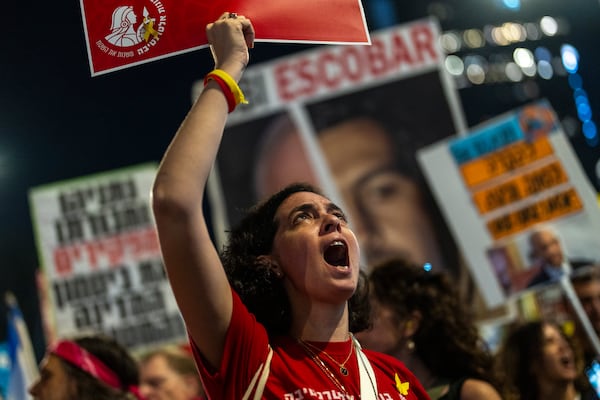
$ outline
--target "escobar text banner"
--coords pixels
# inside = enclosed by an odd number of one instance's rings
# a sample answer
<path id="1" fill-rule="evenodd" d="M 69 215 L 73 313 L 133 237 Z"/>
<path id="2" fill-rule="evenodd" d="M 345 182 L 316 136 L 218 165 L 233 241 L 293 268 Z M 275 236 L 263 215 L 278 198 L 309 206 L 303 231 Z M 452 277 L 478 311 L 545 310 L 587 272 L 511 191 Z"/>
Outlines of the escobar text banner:
<path id="1" fill-rule="evenodd" d="M 595 192 L 589 182 L 549 102 L 542 100 L 528 105 L 474 128 L 467 137 L 443 141 L 420 151 L 419 159 L 474 275 L 481 286 L 490 306 L 501 304 L 507 296 L 517 296 L 524 290 L 535 271 L 527 238 L 534 228 L 546 226 L 557 232 L 568 260 L 586 260 L 591 264 L 600 260 L 600 211 L 597 205 Z"/>
<path id="2" fill-rule="evenodd" d="M 52 316 L 48 316 L 56 337 L 69 337 L 85 332 L 100 332 L 110 335 L 133 351 L 168 343 L 181 343 L 186 341 L 186 332 L 164 271 L 156 232 L 149 204 L 151 186 L 156 173 L 156 164 L 145 164 L 113 171 L 50 184 L 30 189 L 30 201 L 37 245 L 44 273 Z"/>
<path id="3" fill-rule="evenodd" d="M 452 238 L 442 237 L 444 222 L 436 220 L 437 212 L 419 206 L 432 203 L 421 199 L 423 184 L 415 157 L 416 149 L 456 133 L 464 124 L 456 93 L 443 68 L 443 53 L 438 45 L 440 29 L 435 19 L 424 19 L 373 33 L 371 46 L 325 46 L 249 67 L 239 83 L 250 103 L 239 107 L 229 117 L 213 173 L 209 181 L 209 191 L 215 236 L 220 246 L 224 243 L 226 230 L 238 222 L 242 211 L 290 182 L 307 181 L 317 185 L 349 214 L 349 219 L 359 238 L 365 268 L 385 257 L 409 253 L 415 262 L 431 262 L 436 269 L 442 265 L 444 247 L 451 247 Z M 328 134 L 335 125 L 345 127 L 337 140 Z M 375 155 L 376 160 L 361 158 L 361 149 Z M 362 205 L 356 207 L 357 198 Z M 362 132 L 356 135 L 357 126 Z"/>
<path id="4" fill-rule="evenodd" d="M 356 43 L 368 44 L 370 40 L 362 6 L 359 0 L 289 0 L 273 2 L 254 0 L 235 1 L 231 0 L 197 0 L 193 1 L 157 0 L 80 0 L 91 73 L 93 76 L 206 47 L 207 43 L 205 28 L 207 24 L 217 19 L 223 12 L 232 11 L 252 19 L 257 41 L 319 43 Z"/>

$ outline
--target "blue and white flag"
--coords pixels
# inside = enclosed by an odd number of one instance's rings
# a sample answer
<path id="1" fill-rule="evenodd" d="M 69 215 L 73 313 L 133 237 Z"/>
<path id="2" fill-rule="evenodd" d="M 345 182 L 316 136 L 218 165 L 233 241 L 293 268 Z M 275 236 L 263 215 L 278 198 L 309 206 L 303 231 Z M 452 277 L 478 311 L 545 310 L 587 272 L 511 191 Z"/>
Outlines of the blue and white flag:
<path id="1" fill-rule="evenodd" d="M 32 398 L 28 393 L 28 389 L 33 382 L 38 378 L 39 372 L 29 334 L 24 320 L 15 297 L 11 292 L 5 293 L 5 299 L 8 311 L 8 325 L 7 344 L 10 361 L 10 373 L 7 390 L 6 400 L 28 400 Z"/>

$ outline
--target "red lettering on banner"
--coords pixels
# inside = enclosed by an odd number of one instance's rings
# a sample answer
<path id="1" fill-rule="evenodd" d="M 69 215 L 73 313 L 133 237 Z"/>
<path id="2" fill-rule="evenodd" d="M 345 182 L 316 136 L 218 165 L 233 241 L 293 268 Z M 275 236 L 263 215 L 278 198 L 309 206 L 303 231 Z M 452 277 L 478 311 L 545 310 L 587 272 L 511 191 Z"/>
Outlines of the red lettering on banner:
<path id="1" fill-rule="evenodd" d="M 72 255 L 69 247 L 66 248 L 60 248 L 56 249 L 53 255 L 54 262 L 56 273 L 60 276 L 66 276 L 72 273 L 73 268 L 71 258 L 79 258 L 78 249 L 74 249 L 76 253 Z"/>
<path id="2" fill-rule="evenodd" d="M 287 74 L 290 69 L 287 62 L 281 62 L 275 67 L 274 71 L 274 75 L 277 86 L 279 89 L 279 96 L 284 100 L 291 100 L 294 96 L 292 91 L 288 91 L 288 84 L 291 80 L 287 79 Z"/>
<path id="3" fill-rule="evenodd" d="M 398 35 L 393 35 L 393 46 L 392 59 L 396 67 L 399 68 L 404 64 L 412 65 L 413 61 L 410 50 L 409 50 L 403 37 Z"/>
<path id="4" fill-rule="evenodd" d="M 441 55 L 436 51 L 435 42 L 435 37 L 431 24 L 416 24 L 401 31 L 396 31 L 373 38 L 371 46 L 348 46 L 325 48 L 321 51 L 296 58 L 290 61 L 285 60 L 277 64 L 273 70 L 279 98 L 286 102 L 293 101 L 306 96 L 312 96 L 320 90 L 334 90 L 339 88 L 345 83 L 356 83 L 374 78 L 378 78 L 397 71 L 414 69 L 425 63 L 438 61 Z"/>
<path id="5" fill-rule="evenodd" d="M 305 89 L 301 89 L 296 92 L 304 96 L 309 96 L 312 94 L 314 86 L 315 86 L 316 78 L 311 71 L 311 62 L 307 59 L 302 59 L 299 64 L 299 74 L 298 72 L 300 82 L 306 81 L 307 84 Z M 292 98 L 296 96 L 293 93 Z"/>
<path id="6" fill-rule="evenodd" d="M 73 271 L 75 262 L 84 262 L 92 270 L 98 268 L 101 259 L 105 259 L 104 263 L 110 267 L 116 267 L 121 265 L 126 254 L 136 261 L 151 255 L 161 254 L 157 235 L 155 229 L 149 229 L 101 239 L 96 241 L 62 247 L 55 249 L 53 255 L 55 270 L 58 276 L 63 277 L 69 276 Z"/>
<path id="7" fill-rule="evenodd" d="M 418 62 L 424 62 L 424 53 L 428 53 L 431 58 L 434 59 L 436 58 L 437 54 L 435 50 L 432 46 L 434 43 L 433 36 L 430 28 L 424 25 L 420 25 L 415 27 L 411 32 L 411 37 L 415 47 Z"/>
<path id="8" fill-rule="evenodd" d="M 335 55 L 329 52 L 323 52 L 321 57 L 319 57 L 318 64 L 318 68 L 319 76 L 323 77 L 323 81 L 326 87 L 333 88 L 331 89 L 338 87 L 342 79 L 342 74 L 339 73 L 341 69 L 338 63 Z"/>
<path id="9" fill-rule="evenodd" d="M 388 69 L 386 55 L 386 47 L 384 43 L 380 40 L 374 39 L 371 46 L 368 50 L 368 62 L 370 73 L 375 77 L 383 75 Z"/>
<path id="10" fill-rule="evenodd" d="M 356 47 L 346 46 L 342 52 L 342 57 L 347 60 L 345 64 L 342 65 L 344 74 L 348 77 L 349 80 L 355 82 L 360 80 L 362 76 L 361 71 L 363 67 L 362 62 L 359 51 Z"/>

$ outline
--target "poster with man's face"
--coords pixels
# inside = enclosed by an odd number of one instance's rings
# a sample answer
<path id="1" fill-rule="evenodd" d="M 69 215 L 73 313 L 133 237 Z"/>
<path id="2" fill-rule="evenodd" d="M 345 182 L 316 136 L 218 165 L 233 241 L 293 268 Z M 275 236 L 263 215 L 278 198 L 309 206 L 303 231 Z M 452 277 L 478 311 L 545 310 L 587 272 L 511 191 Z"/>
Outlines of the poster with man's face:
<path id="1" fill-rule="evenodd" d="M 428 263 L 434 269 L 447 269 L 457 276 L 460 270 L 456 249 L 422 176 L 415 157 L 417 149 L 455 134 L 464 128 L 456 93 L 443 71 L 443 55 L 438 46 L 439 29 L 435 21 L 427 19 L 395 27 L 372 35 L 372 46 L 332 46 L 322 47 L 249 68 L 240 84 L 250 101 L 249 107 L 240 107 L 230 116 L 209 187 L 215 216 L 215 232 L 223 231 L 237 223 L 249 207 L 293 182 L 307 182 L 317 186 L 345 211 L 360 244 L 364 267 L 368 269 L 393 256 L 405 257 L 420 267 Z"/>

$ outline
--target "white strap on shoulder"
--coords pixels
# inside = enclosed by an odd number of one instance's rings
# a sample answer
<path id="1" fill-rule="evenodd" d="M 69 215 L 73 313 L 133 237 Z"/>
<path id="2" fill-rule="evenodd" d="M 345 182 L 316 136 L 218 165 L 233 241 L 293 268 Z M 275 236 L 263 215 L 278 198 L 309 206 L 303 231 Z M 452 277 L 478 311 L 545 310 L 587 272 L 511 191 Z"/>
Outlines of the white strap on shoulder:
<path id="1" fill-rule="evenodd" d="M 356 338 L 352 334 L 352 337 L 357 355 L 359 360 L 358 361 L 360 376 L 360 380 L 361 400 L 378 400 L 378 391 L 376 378 L 371 364 L 364 353 L 362 351 L 362 347 Z"/>
<path id="2" fill-rule="evenodd" d="M 248 400 L 254 390 L 253 400 L 260 400 L 264 391 L 265 386 L 270 372 L 270 365 L 273 353 L 272 349 L 269 344 L 267 358 L 264 364 L 260 364 L 243 397 L 242 400 Z"/>

